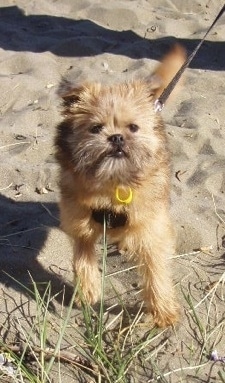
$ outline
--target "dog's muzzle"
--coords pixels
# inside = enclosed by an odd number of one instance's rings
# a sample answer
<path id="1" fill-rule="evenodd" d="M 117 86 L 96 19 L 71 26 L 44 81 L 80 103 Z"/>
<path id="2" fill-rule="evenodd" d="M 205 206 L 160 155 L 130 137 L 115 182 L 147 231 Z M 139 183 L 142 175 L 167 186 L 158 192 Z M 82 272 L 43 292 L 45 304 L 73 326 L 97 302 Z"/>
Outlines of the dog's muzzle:
<path id="1" fill-rule="evenodd" d="M 123 135 L 119 134 L 115 134 L 108 137 L 108 141 L 110 142 L 112 147 L 111 156 L 118 158 L 124 157 L 125 153 L 123 149 L 124 145 L 125 145 L 125 141 Z"/>
<path id="2" fill-rule="evenodd" d="M 123 213 L 116 213 L 111 210 L 105 209 L 102 209 L 98 210 L 92 210 L 92 218 L 98 223 L 102 225 L 104 225 L 105 224 L 107 229 L 112 229 L 120 227 L 125 226 L 128 220 L 127 214 L 125 212 Z"/>

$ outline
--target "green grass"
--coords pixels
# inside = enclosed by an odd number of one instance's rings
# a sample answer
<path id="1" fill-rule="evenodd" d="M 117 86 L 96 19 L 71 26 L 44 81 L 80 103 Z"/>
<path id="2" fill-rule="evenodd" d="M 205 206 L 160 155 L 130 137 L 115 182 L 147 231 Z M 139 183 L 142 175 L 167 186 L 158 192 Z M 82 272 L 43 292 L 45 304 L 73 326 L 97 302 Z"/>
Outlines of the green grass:
<path id="1" fill-rule="evenodd" d="M 15 320 L 19 341 L 15 344 L 0 341 L 0 354 L 5 357 L 6 362 L 4 366 L 0 364 L 0 381 L 22 383 L 45 383 L 96 382 L 101 383 L 172 382 L 225 382 L 225 372 L 224 365 L 221 361 L 213 362 L 209 360 L 211 352 L 218 348 L 218 354 L 225 353 L 224 344 L 225 321 L 224 312 L 224 289 L 225 273 L 220 274 L 214 283 L 210 284 L 208 271 L 200 272 L 199 266 L 205 259 L 205 254 L 200 252 L 191 255 L 185 254 L 180 261 L 192 271 L 192 278 L 184 277 L 177 285 L 177 289 L 180 293 L 183 310 L 181 324 L 174 329 L 160 330 L 153 327 L 149 327 L 143 322 L 144 316 L 141 306 L 132 316 L 127 308 L 127 303 L 116 290 L 111 281 L 110 276 L 106 278 L 107 270 L 107 244 L 104 240 L 102 263 L 102 294 L 98 309 L 91 308 L 83 300 L 80 312 L 73 307 L 75 294 L 83 295 L 79 288 L 79 284 L 74 288 L 74 293 L 68 306 L 64 306 L 64 298 L 59 309 L 54 310 L 56 297 L 52 295 L 50 282 L 43 285 L 38 284 L 31 278 L 32 287 L 28 289 L 20 284 L 30 297 L 27 302 L 29 308 L 26 314 L 16 316 Z M 105 299 L 106 283 L 110 283 L 116 297 L 119 311 L 111 316 L 105 308 Z M 14 373 L 10 376 L 9 369 L 14 366 Z M 1 331 L 4 332 L 4 324 Z"/>

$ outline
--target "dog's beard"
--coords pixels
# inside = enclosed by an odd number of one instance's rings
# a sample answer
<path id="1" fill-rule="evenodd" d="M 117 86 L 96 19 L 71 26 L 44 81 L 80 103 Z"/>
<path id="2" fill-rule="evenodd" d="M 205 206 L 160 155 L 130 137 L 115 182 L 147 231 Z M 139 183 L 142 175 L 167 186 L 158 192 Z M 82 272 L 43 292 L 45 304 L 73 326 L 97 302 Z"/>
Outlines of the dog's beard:
<path id="1" fill-rule="evenodd" d="M 116 183 L 125 183 L 130 185 L 139 183 L 144 173 L 144 168 L 154 162 L 154 158 L 153 154 L 147 145 L 139 142 L 130 142 L 125 144 L 123 148 L 119 147 L 112 147 L 112 145 L 102 141 L 100 136 L 98 140 L 89 139 L 79 143 L 78 145 L 72 145 L 73 148 L 72 153 L 72 160 L 75 171 L 90 180 L 93 178 L 97 181 L 102 182 L 112 181 Z"/>

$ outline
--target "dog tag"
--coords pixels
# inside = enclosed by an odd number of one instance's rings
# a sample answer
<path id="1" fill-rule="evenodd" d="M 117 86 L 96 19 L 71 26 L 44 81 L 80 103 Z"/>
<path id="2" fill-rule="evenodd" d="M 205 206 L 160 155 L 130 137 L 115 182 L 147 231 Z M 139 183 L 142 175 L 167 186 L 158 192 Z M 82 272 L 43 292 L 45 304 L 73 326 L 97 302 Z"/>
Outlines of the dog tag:
<path id="1" fill-rule="evenodd" d="M 130 188 L 117 187 L 116 190 L 116 199 L 121 203 L 123 203 L 128 204 L 132 202 L 133 197 L 133 193 L 131 188 L 129 187 Z"/>

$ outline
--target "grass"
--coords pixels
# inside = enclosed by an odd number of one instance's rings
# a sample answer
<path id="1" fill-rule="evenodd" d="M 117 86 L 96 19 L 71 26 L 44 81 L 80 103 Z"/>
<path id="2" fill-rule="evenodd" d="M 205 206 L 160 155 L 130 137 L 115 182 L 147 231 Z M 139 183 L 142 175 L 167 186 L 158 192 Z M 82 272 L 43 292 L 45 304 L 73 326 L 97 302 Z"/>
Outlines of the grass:
<path id="1" fill-rule="evenodd" d="M 176 257 L 183 267 L 187 266 L 190 274 L 178 280 L 177 289 L 180 293 L 183 311 L 181 324 L 174 329 L 160 330 L 153 327 L 149 327 L 143 322 L 144 315 L 141 308 L 132 315 L 127 308 L 127 303 L 116 290 L 111 281 L 111 277 L 106 278 L 107 272 L 107 245 L 105 240 L 103 248 L 102 275 L 102 292 L 100 304 L 97 310 L 83 303 L 80 311 L 74 309 L 73 302 L 76 294 L 81 294 L 78 283 L 75 289 L 69 305 L 65 306 L 63 297 L 60 307 L 55 308 L 55 300 L 56 296 L 52 296 L 50 283 L 40 286 L 31 277 L 32 289 L 21 286 L 33 298 L 26 301 L 27 309 L 21 304 L 13 323 L 17 333 L 17 342 L 11 343 L 1 340 L 0 345 L 0 380 L 4 382 L 29 383 L 62 383 L 79 382 L 97 383 L 175 382 L 225 382 L 225 371 L 223 358 L 225 354 L 224 341 L 225 336 L 224 297 L 224 289 L 225 273 L 220 273 L 212 284 L 208 268 L 208 262 L 212 260 L 212 253 L 206 254 L 200 251 L 182 256 Z M 118 310 L 117 314 L 110 314 L 105 308 L 106 283 L 111 284 L 111 289 L 116 297 Z M 218 349 L 218 359 L 211 362 L 210 357 L 212 352 Z M 3 323 L 1 332 L 6 331 L 6 327 Z"/>

